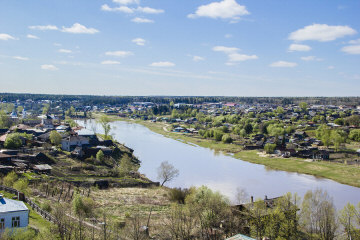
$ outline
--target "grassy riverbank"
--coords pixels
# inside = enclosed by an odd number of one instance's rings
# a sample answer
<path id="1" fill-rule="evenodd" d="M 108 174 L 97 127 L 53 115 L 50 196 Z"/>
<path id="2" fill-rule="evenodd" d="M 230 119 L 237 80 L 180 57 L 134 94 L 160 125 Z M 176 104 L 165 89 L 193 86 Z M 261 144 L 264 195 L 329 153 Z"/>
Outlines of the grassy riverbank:
<path id="1" fill-rule="evenodd" d="M 264 165 L 272 169 L 313 175 L 314 176 L 330 179 L 345 184 L 357 187 L 360 187 L 360 167 L 357 166 L 323 161 L 315 162 L 310 162 L 300 158 L 281 158 L 260 156 L 257 151 L 251 150 L 242 150 L 240 146 L 233 144 L 226 144 L 212 140 L 200 138 L 196 135 L 194 135 L 170 132 L 167 128 L 170 128 L 166 123 L 153 123 L 148 121 L 138 120 L 132 120 L 116 117 L 111 117 L 113 121 L 120 120 L 140 124 L 148 128 L 152 131 L 161 134 L 166 137 L 172 138 L 179 141 L 189 144 L 195 144 L 199 146 L 212 149 L 216 151 L 233 154 L 233 157 L 256 164 Z"/>

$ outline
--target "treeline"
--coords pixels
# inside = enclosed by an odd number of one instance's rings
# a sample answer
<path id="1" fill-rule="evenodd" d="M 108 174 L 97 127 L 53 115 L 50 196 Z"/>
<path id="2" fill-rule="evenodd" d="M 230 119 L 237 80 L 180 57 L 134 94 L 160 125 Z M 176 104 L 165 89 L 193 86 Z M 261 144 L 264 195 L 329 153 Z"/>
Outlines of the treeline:
<path id="1" fill-rule="evenodd" d="M 134 102 L 152 102 L 158 104 L 182 103 L 191 104 L 200 104 L 206 102 L 235 102 L 245 104 L 253 104 L 257 103 L 262 104 L 274 104 L 278 105 L 297 104 L 301 102 L 306 102 L 310 104 L 335 105 L 360 105 L 360 97 L 236 97 L 214 96 L 106 96 L 84 95 L 62 95 L 44 94 L 0 93 L 0 100 L 2 101 L 13 102 L 17 100 L 24 101 L 30 99 L 34 101 L 46 100 L 57 101 L 79 101 L 85 105 L 97 105 L 102 104 L 117 105 L 126 104 Z"/>

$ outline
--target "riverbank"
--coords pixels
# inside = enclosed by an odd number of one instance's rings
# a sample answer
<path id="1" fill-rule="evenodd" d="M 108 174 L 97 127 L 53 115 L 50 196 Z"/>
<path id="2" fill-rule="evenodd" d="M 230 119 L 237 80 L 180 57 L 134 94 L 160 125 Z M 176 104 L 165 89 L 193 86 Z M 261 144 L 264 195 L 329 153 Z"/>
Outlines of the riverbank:
<path id="1" fill-rule="evenodd" d="M 240 146 L 233 144 L 226 144 L 212 140 L 202 138 L 197 135 L 193 135 L 180 133 L 171 132 L 167 127 L 168 125 L 164 123 L 154 123 L 149 121 L 137 120 L 131 120 L 126 118 L 122 118 L 114 116 L 110 116 L 112 121 L 124 121 L 143 125 L 152 131 L 162 135 L 166 137 L 171 138 L 186 144 L 195 145 L 202 147 L 211 149 L 217 152 L 222 152 L 230 155 L 234 158 L 257 164 L 265 165 L 271 169 L 312 175 L 318 177 L 330 179 L 340 183 L 356 187 L 360 187 L 360 167 L 356 166 L 323 161 L 313 162 L 300 158 L 282 158 L 259 155 L 258 151 L 250 150 L 242 150 Z"/>

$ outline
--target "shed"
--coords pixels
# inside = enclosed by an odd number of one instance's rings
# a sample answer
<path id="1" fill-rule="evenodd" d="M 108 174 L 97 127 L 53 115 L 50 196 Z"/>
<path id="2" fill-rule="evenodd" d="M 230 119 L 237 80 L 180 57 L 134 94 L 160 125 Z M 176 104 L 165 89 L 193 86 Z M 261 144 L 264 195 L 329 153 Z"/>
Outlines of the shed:
<path id="1" fill-rule="evenodd" d="M 49 174 L 51 173 L 52 167 L 47 164 L 42 164 L 44 165 L 34 165 L 33 168 L 34 172 L 39 173 L 45 173 Z"/>
<path id="2" fill-rule="evenodd" d="M 4 198 L 3 195 L 0 195 L 0 232 L 2 232 L 7 228 L 13 229 L 14 228 L 20 228 L 27 227 L 29 223 L 29 210 L 23 202 L 15 200 Z"/>

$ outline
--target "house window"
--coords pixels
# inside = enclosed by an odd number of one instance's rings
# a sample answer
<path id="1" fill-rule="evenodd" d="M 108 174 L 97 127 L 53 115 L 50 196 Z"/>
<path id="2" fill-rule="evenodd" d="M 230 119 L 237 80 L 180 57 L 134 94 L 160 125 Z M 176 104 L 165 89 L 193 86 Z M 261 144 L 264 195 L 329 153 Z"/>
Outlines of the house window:
<path id="1" fill-rule="evenodd" d="M 12 226 L 13 228 L 18 227 L 20 227 L 20 217 L 12 217 Z"/>
<path id="2" fill-rule="evenodd" d="M 0 229 L 4 229 L 5 227 L 5 220 L 6 219 L 2 218 L 0 220 Z"/>

